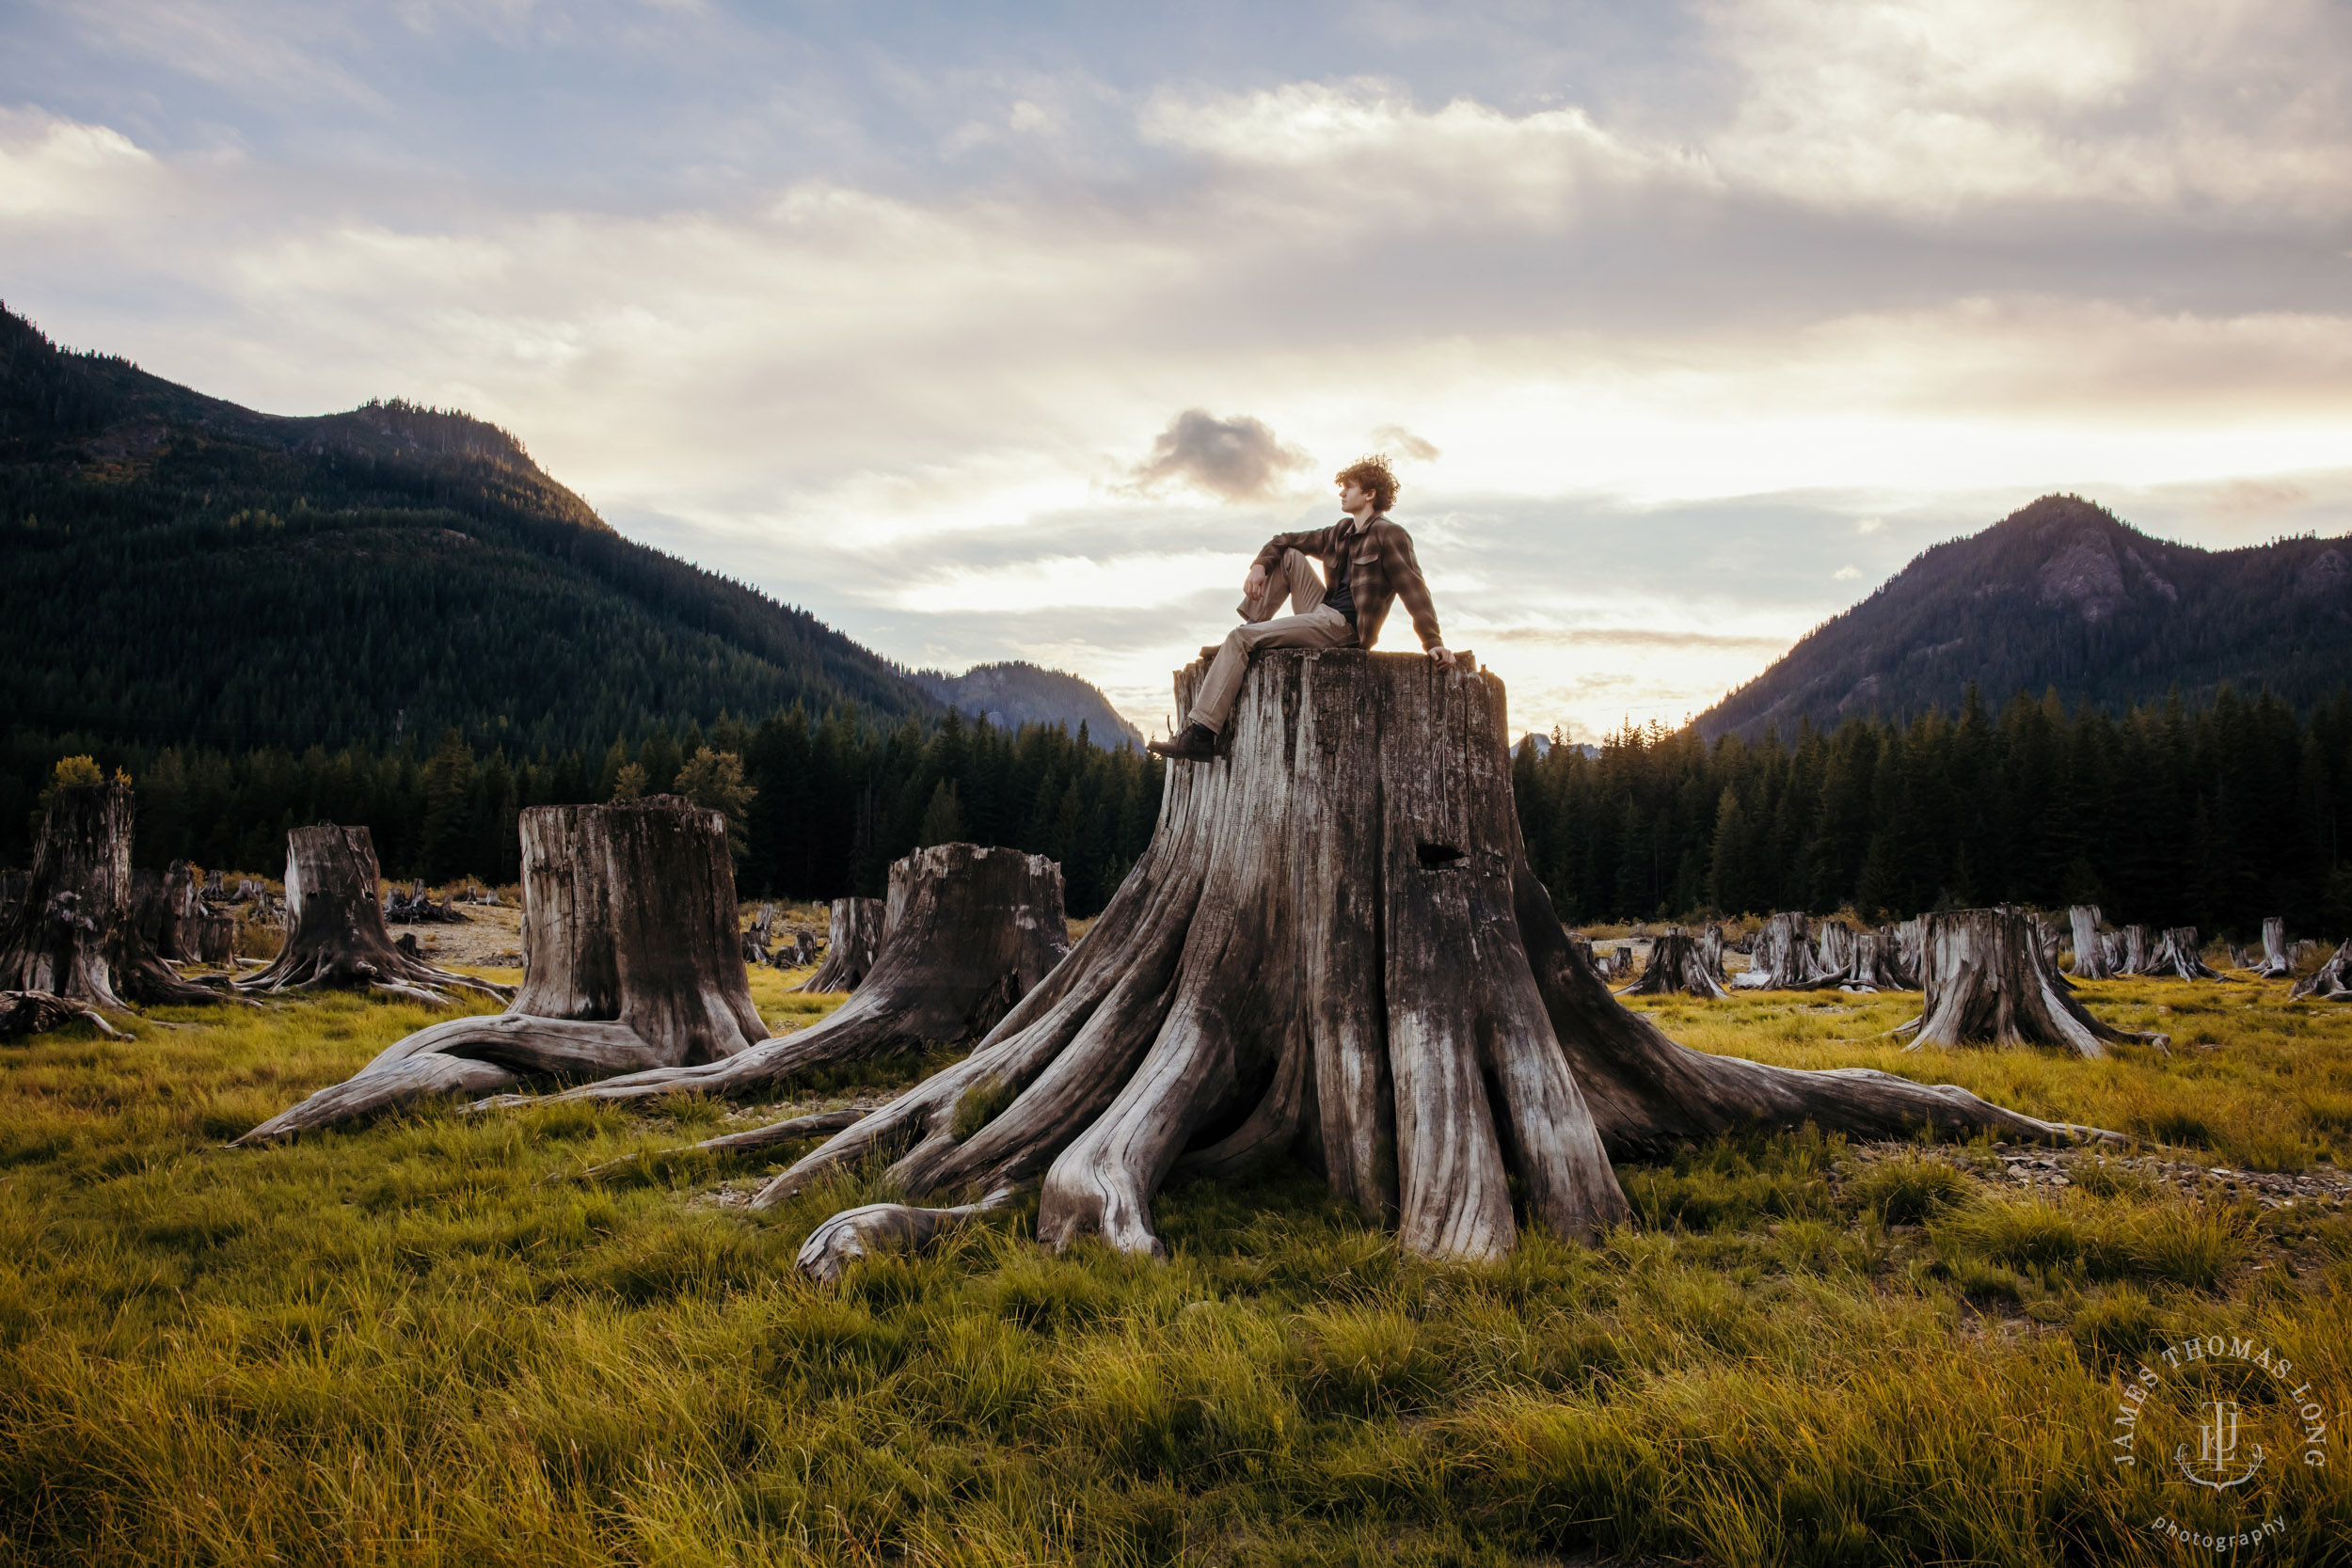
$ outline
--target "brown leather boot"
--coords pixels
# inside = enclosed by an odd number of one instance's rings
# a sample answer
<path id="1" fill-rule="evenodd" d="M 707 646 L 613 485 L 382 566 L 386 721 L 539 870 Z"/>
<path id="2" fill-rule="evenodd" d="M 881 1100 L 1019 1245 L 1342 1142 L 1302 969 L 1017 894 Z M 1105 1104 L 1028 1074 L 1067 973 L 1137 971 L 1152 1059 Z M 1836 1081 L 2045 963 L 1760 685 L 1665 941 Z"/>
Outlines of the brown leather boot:
<path id="1" fill-rule="evenodd" d="M 1216 753 L 1216 734 L 1202 724 L 1195 722 L 1186 725 L 1183 732 L 1170 739 L 1151 741 L 1146 748 L 1149 752 L 1171 760 L 1188 761 L 1212 759 Z"/>

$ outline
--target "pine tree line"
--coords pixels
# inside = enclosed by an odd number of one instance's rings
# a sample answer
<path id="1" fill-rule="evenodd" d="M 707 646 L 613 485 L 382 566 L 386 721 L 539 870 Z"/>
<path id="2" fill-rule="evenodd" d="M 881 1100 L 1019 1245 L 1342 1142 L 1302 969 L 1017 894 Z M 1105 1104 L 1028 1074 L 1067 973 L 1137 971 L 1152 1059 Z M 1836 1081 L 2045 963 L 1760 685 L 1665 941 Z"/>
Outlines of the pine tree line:
<path id="1" fill-rule="evenodd" d="M 1566 919 L 1595 921 L 1852 908 L 1868 917 L 1904 917 L 1938 906 L 2100 904 L 2110 921 L 2187 926 L 2245 941 L 2272 914 L 2301 933 L 2352 934 L 2352 689 L 2318 705 L 2307 721 L 2268 692 L 2249 702 L 2224 686 L 2210 705 L 2192 712 L 2176 697 L 2109 715 L 2086 704 L 2070 714 L 2057 695 L 2017 695 L 1994 716 L 1972 686 L 1958 714 L 1931 711 L 1907 724 L 1855 718 L 1826 733 L 1801 726 L 1793 741 L 1703 740 L 1694 730 L 1624 729 L 1591 755 L 1561 744 L 1540 758 L 1525 744 L 1515 759 L 1515 790 L 1533 861 Z"/>
<path id="2" fill-rule="evenodd" d="M 975 727 L 952 711 L 929 729 L 914 721 L 884 730 L 836 710 L 814 719 L 798 706 L 751 726 L 723 717 L 708 730 L 659 728 L 636 744 L 619 738 L 598 758 L 573 750 L 517 761 L 497 747 L 484 756 L 455 729 L 432 749 L 230 750 L 138 746 L 84 735 L 9 734 L 0 759 L 0 860 L 27 863 L 39 797 L 59 757 L 85 754 L 133 776 L 137 804 L 134 862 L 156 867 L 183 857 L 199 864 L 268 874 L 283 864 L 287 832 L 316 820 L 369 826 L 387 877 L 510 883 L 519 878 L 517 816 L 527 806 L 606 801 L 619 794 L 685 792 L 729 811 L 739 850 L 738 887 L 744 895 L 815 898 L 885 892 L 888 865 L 921 844 L 967 840 L 1050 855 L 1063 865 L 1069 911 L 1082 917 L 1099 911 L 1151 838 L 1161 795 L 1162 764 L 1133 751 L 1106 752 L 1057 726 Z"/>

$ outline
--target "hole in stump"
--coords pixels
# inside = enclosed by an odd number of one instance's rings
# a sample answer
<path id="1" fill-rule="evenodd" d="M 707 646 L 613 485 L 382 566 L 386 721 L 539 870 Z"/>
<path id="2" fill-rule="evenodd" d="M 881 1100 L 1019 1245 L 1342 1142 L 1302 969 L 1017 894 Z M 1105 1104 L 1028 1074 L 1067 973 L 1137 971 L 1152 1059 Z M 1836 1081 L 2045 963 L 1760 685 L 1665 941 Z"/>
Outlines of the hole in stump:
<path id="1" fill-rule="evenodd" d="M 1452 846 L 1423 841 L 1417 845 L 1417 857 L 1421 865 L 1426 868 L 1439 868 L 1451 865 L 1464 858 L 1464 851 Z"/>

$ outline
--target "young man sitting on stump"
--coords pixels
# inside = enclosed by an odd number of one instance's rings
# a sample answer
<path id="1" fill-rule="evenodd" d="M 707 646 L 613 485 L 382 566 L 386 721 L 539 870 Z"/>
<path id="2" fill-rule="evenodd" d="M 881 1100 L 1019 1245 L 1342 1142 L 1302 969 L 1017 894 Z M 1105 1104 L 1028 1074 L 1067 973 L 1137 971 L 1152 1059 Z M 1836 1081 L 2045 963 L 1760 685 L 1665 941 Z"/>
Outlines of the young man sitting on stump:
<path id="1" fill-rule="evenodd" d="M 1171 739 L 1152 742 L 1148 750 L 1175 761 L 1211 758 L 1252 654 L 1263 648 L 1372 648 L 1392 602 L 1401 598 L 1432 661 L 1453 667 L 1408 533 L 1387 515 L 1400 487 L 1385 458 L 1375 456 L 1357 463 L 1335 476 L 1344 517 L 1325 529 L 1275 535 L 1258 553 L 1244 582 L 1243 624 L 1229 633 L 1196 693 L 1184 730 Z M 1286 598 L 1295 613 L 1274 618 Z"/>

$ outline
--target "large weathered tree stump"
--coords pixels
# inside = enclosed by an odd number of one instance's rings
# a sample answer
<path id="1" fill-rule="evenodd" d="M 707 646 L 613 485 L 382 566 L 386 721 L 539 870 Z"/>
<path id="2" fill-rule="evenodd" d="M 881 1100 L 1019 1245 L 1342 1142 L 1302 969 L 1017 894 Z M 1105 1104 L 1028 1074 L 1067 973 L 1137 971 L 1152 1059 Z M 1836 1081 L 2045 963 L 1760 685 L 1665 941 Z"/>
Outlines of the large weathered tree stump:
<path id="1" fill-rule="evenodd" d="M 1527 863 L 1512 802 L 1501 683 L 1420 657 L 1343 651 L 1263 654 L 1247 674 L 1221 757 L 1170 768 L 1154 840 L 1077 950 L 967 1057 L 830 1140 L 765 1187 L 754 1202 L 768 1207 L 833 1169 L 880 1152 L 895 1157 L 888 1175 L 914 1195 L 975 1193 L 1040 1180 L 1039 1235 L 1057 1245 L 1092 1234 L 1125 1251 L 1156 1251 L 1151 1199 L 1171 1176 L 1230 1174 L 1291 1151 L 1320 1169 L 1342 1198 L 1395 1224 L 1406 1247 L 1428 1256 L 1488 1258 L 1509 1249 L 1523 1220 L 1581 1238 L 1628 1216 L 1609 1158 L 1657 1154 L 1736 1127 L 1803 1125 L 1877 1137 L 1923 1123 L 2049 1138 L 2068 1130 L 1997 1108 L 1963 1092 L 1867 1070 L 1806 1073 L 1686 1051 L 1615 999 L 1571 941 Z M 1206 672 L 1198 663 L 1178 675 L 1180 704 Z"/>
<path id="2" fill-rule="evenodd" d="M 2289 1001 L 2312 997 L 2326 1000 L 2342 1001 L 2352 1000 L 2352 940 L 2343 943 L 2327 962 L 2294 984 L 2289 992 Z"/>
<path id="3" fill-rule="evenodd" d="M 2262 978 L 2283 978 L 2293 974 L 2284 935 L 2284 922 L 2282 917 L 2266 917 L 2263 924 L 2263 959 L 2254 972 Z"/>
<path id="4" fill-rule="evenodd" d="M 833 900 L 830 906 L 827 952 L 818 971 L 795 990 L 806 992 L 854 991 L 873 970 L 887 937 L 888 905 L 883 899 L 846 897 Z"/>
<path id="5" fill-rule="evenodd" d="M 2121 1031 L 2091 1016 L 2074 996 L 2070 986 L 2047 958 L 2031 918 L 2015 911 L 1981 909 L 1933 913 L 1927 917 L 1923 1013 L 1895 1032 L 1915 1034 L 1911 1049 L 1928 1045 L 2051 1045 L 2085 1057 L 2104 1057 L 2106 1042 L 2169 1043 L 2165 1036 Z"/>
<path id="6" fill-rule="evenodd" d="M 134 805 L 131 784 L 119 781 L 91 784 L 58 784 L 51 796 L 22 900 L 0 919 L 0 990 L 48 993 L 91 1006 L 127 1010 L 133 1004 L 218 1002 L 217 991 L 182 980 L 140 937 L 133 908 L 134 879 L 130 863 Z"/>
<path id="7" fill-rule="evenodd" d="M 2120 960 L 2112 966 L 2114 974 L 2120 976 L 2138 976 L 2152 973 L 2153 951 L 2145 926 L 2135 924 L 2126 926 L 2120 934 L 2121 945 Z"/>
<path id="8" fill-rule="evenodd" d="M 1708 961 L 1702 946 L 1677 927 L 1655 939 L 1642 978 L 1617 994 L 1652 995 L 1685 993 L 1717 1001 L 1730 994 Z"/>
<path id="9" fill-rule="evenodd" d="M 707 1063 L 734 1055 L 765 1037 L 738 947 L 736 902 L 723 816 L 674 796 L 656 796 L 604 805 L 531 808 L 520 816 L 525 980 L 504 1014 L 457 1019 L 419 1031 L 389 1047 L 353 1078 L 315 1094 L 235 1141 L 241 1146 L 264 1143 L 445 1092 L 495 1090 L 534 1077 L 592 1078 L 668 1065 Z"/>
<path id="10" fill-rule="evenodd" d="M 740 1095 L 763 1092 L 796 1075 L 838 1063 L 881 1059 L 979 1040 L 1048 977 L 1069 950 L 1060 868 L 1047 857 L 964 843 L 925 847 L 893 864 L 885 921 L 890 936 L 875 966 L 849 1002 L 810 1029 L 769 1039 L 725 1060 L 636 1072 L 570 1090 L 558 1098 L 621 1101 L 681 1093 Z"/>
<path id="11" fill-rule="evenodd" d="M 2189 980 L 2207 979 L 2223 980 L 2229 978 L 2203 962 L 2197 928 L 2193 927 L 2166 928 L 2146 973 Z"/>
<path id="12" fill-rule="evenodd" d="M 238 985 L 240 990 L 267 993 L 310 989 L 365 989 L 438 1007 L 452 1005 L 451 991 L 469 991 L 503 1001 L 511 999 L 512 990 L 432 965 L 398 947 L 389 935 L 379 894 L 378 865 L 369 828 L 320 824 L 290 831 L 285 878 L 288 933 L 277 959 Z"/>
<path id="13" fill-rule="evenodd" d="M 2100 932 L 2102 915 L 2098 906 L 2076 905 L 2070 908 L 2070 921 L 2074 956 L 2073 979 L 2089 980 L 2108 978 L 2111 972 L 2106 960 Z"/>

